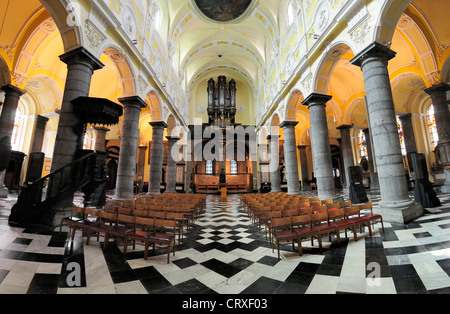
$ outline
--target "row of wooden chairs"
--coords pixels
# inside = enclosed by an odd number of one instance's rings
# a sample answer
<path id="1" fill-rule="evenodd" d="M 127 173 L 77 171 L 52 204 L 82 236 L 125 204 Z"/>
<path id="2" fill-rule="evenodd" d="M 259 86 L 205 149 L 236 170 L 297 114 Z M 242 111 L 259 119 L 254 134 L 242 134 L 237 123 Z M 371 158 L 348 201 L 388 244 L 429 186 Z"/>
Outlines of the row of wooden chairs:
<path id="1" fill-rule="evenodd" d="M 175 220 L 179 225 L 179 238 L 181 238 L 184 233 L 184 229 L 186 229 L 186 232 L 189 232 L 190 226 L 190 211 L 177 210 L 173 211 L 157 210 L 150 210 L 141 208 L 133 209 L 134 208 L 120 207 L 121 208 L 105 205 L 104 207 L 104 211 L 116 213 L 123 215 L 131 215 L 139 217 L 171 220 Z"/>
<path id="2" fill-rule="evenodd" d="M 133 249 L 138 244 L 144 244 L 144 258 L 148 259 L 148 252 L 150 245 L 154 248 L 166 248 L 167 252 L 167 263 L 170 263 L 170 250 L 175 256 L 176 234 L 179 227 L 176 220 L 141 217 L 117 212 L 111 212 L 89 208 L 80 207 L 73 205 L 70 216 L 62 218 L 60 228 L 60 233 L 63 226 L 68 226 L 71 234 L 71 241 L 73 241 L 76 231 L 80 230 L 87 235 L 86 245 L 89 245 L 92 232 L 96 233 L 98 238 L 104 236 L 104 248 L 106 248 L 111 237 L 124 239 L 124 244 L 123 253 L 126 254 L 129 241 L 133 244 Z"/>
<path id="3" fill-rule="evenodd" d="M 306 239 L 311 239 L 311 246 L 316 238 L 319 244 L 319 248 L 322 249 L 322 237 L 327 234 L 330 242 L 332 233 L 336 236 L 338 244 L 340 244 L 340 233 L 345 230 L 345 237 L 347 237 L 347 231 L 351 230 L 354 236 L 354 240 L 357 241 L 357 230 L 362 233 L 362 227 L 367 226 L 369 231 L 369 235 L 372 236 L 372 224 L 380 222 L 384 231 L 383 219 L 381 215 L 373 214 L 372 209 L 372 204 L 367 204 L 341 208 L 332 208 L 324 210 L 306 212 L 306 213 L 297 216 L 293 216 L 273 218 L 268 225 L 270 232 L 270 241 L 272 244 L 272 250 L 276 245 L 278 253 L 278 258 L 280 258 L 280 246 L 292 243 L 293 249 L 296 242 L 298 246 L 298 254 L 302 256 L 302 247 L 301 242 Z M 371 213 L 363 213 L 368 209 Z"/>

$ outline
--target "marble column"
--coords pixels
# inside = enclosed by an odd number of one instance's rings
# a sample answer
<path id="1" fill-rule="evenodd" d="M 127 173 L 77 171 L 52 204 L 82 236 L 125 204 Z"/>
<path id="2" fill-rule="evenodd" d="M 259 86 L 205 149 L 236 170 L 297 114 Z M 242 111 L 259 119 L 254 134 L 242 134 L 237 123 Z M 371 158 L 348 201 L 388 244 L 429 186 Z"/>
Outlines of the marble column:
<path id="1" fill-rule="evenodd" d="M 396 56 L 396 52 L 376 42 L 370 45 L 351 60 L 351 63 L 361 67 L 363 74 L 367 97 L 367 113 L 372 125 L 370 125 L 376 158 L 380 188 L 381 200 L 377 209 L 385 221 L 404 223 L 411 221 L 423 215 L 424 211 L 421 204 L 416 204 L 409 198 L 407 184 L 405 177 L 403 162 L 397 127 L 395 111 L 388 70 L 388 61 Z"/>
<path id="2" fill-rule="evenodd" d="M 308 167 L 306 150 L 307 146 L 305 145 L 299 145 L 298 148 L 300 152 L 300 159 L 302 179 L 302 191 L 309 191 L 308 176 Z"/>
<path id="3" fill-rule="evenodd" d="M 344 179 L 343 189 L 344 193 L 348 194 L 350 190 L 350 182 L 351 184 L 349 167 L 353 166 L 355 165 L 352 146 L 351 140 L 350 131 L 354 125 L 342 125 L 336 128 L 341 131 L 341 153 L 343 161 Z"/>
<path id="4" fill-rule="evenodd" d="M 0 187 L 0 198 L 6 198 L 8 194 L 8 188 L 5 187 L 4 180 L 11 150 L 11 140 L 14 127 L 15 118 L 20 98 L 25 92 L 25 91 L 9 84 L 1 88 L 5 95 L 0 117 Z"/>
<path id="5" fill-rule="evenodd" d="M 164 137 L 164 129 L 167 128 L 167 124 L 162 121 L 155 121 L 150 123 L 153 132 L 151 145 L 150 156 L 149 186 L 147 195 L 157 195 L 161 194 L 160 189 L 160 184 L 162 175 L 163 157 L 163 151 L 164 145 L 163 141 Z"/>
<path id="6" fill-rule="evenodd" d="M 281 192 L 281 181 L 279 167 L 279 135 L 270 135 L 266 138 L 269 140 L 270 154 L 270 162 L 269 169 L 270 173 L 271 191 L 273 193 L 277 192 Z"/>
<path id="7" fill-rule="evenodd" d="M 433 102 L 435 114 L 436 126 L 438 134 L 439 140 L 438 145 L 450 145 L 450 116 L 448 104 L 446 96 L 447 91 L 450 90 L 450 86 L 445 83 L 440 83 L 425 90 L 425 92 L 431 96 Z M 441 186 L 441 192 L 446 193 L 450 193 L 450 167 L 444 167 L 445 179 L 443 186 Z M 448 154 L 448 150 L 442 149 L 440 152 Z M 450 160 L 450 155 L 446 157 Z"/>
<path id="8" fill-rule="evenodd" d="M 61 61 L 65 62 L 68 70 L 67 74 L 58 127 L 51 168 L 52 172 L 57 170 L 71 163 L 75 160 L 78 147 L 82 135 L 76 133 L 75 128 L 80 120 L 74 112 L 72 101 L 80 97 L 88 97 L 90 90 L 90 84 L 94 71 L 103 68 L 104 65 L 88 51 L 84 47 L 79 47 L 60 56 Z M 69 201 L 71 206 L 72 200 Z"/>
<path id="9" fill-rule="evenodd" d="M 137 154 L 139 142 L 139 121 L 141 109 L 147 106 L 145 102 L 138 96 L 129 97 L 118 99 L 124 106 L 123 122 L 120 146 L 117 175 L 117 181 L 113 200 L 126 200 L 133 199 L 133 187 L 136 170 Z"/>
<path id="10" fill-rule="evenodd" d="M 288 195 L 296 195 L 300 194 L 299 176 L 298 169 L 298 165 L 297 150 L 295 132 L 295 126 L 299 123 L 296 121 L 285 121 L 280 124 L 280 128 L 283 128 L 284 136 L 284 147 L 285 167 L 288 190 Z"/>
<path id="11" fill-rule="evenodd" d="M 367 156 L 368 154 L 367 159 L 369 164 L 370 178 L 370 190 L 373 191 L 379 191 L 379 186 L 378 173 L 376 172 L 375 165 L 373 157 L 374 156 L 373 149 L 370 132 L 368 128 L 367 128 L 363 130 L 363 131 L 365 135 L 366 142 Z"/>
<path id="12" fill-rule="evenodd" d="M 167 173 L 166 188 L 165 193 L 176 193 L 176 180 L 177 170 L 178 148 L 178 142 L 180 139 L 180 137 L 172 136 L 167 136 L 168 144 L 168 154 L 167 169 Z"/>
<path id="13" fill-rule="evenodd" d="M 313 93 L 305 99 L 302 104 L 308 107 L 310 115 L 311 127 L 311 138 L 314 173 L 316 178 L 318 195 L 320 200 L 326 200 L 330 199 L 337 200 L 336 195 L 334 180 L 329 134 L 326 113 L 326 103 L 333 98 L 332 96 Z"/>

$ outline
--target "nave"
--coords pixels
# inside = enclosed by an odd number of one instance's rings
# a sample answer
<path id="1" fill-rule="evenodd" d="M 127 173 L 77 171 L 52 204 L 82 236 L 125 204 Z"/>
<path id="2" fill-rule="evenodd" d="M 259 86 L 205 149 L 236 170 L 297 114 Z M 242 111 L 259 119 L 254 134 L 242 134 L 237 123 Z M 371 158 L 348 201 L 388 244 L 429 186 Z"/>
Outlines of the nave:
<path id="1" fill-rule="evenodd" d="M 346 293 L 382 294 L 450 293 L 450 195 L 438 194 L 443 206 L 427 209 L 426 215 L 407 225 L 400 225 L 384 222 L 385 232 L 377 225 L 372 238 L 366 233 L 358 235 L 358 241 L 354 241 L 352 235 L 347 239 L 343 238 L 339 246 L 333 237 L 331 243 L 324 239 L 323 250 L 319 250 L 317 244 L 313 248 L 308 241 L 303 243 L 303 256 L 299 256 L 289 246 L 283 247 L 281 261 L 262 232 L 253 225 L 241 203 L 240 195 L 229 195 L 226 202 L 221 202 L 218 195 L 208 195 L 204 212 L 177 246 L 175 255 L 167 262 L 164 250 L 149 255 L 148 261 L 143 259 L 143 251 L 139 246 L 123 255 L 120 241 L 112 242 L 104 249 L 101 237 L 99 243 L 94 236 L 89 246 L 78 231 L 73 243 L 69 242 L 67 231 L 59 234 L 57 229 L 52 235 L 36 234 L 31 231 L 10 227 L 7 222 L 10 208 L 16 201 L 13 195 L 0 201 L 0 293 L 5 294 L 216 294 L 304 294 Z M 81 264 L 81 281 L 79 286 L 68 287 L 69 264 L 74 262 Z M 381 279 L 373 282 L 371 263 L 379 264 Z M 379 200 L 379 195 L 369 193 L 369 199 L 375 205 Z M 81 204 L 81 197 L 77 196 L 75 201 Z"/>

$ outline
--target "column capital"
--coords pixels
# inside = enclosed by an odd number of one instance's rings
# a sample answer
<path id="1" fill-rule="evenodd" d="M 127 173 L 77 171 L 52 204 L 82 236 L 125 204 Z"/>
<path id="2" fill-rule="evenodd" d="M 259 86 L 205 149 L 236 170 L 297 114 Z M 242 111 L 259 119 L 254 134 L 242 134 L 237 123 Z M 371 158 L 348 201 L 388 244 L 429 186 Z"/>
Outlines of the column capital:
<path id="1" fill-rule="evenodd" d="M 344 130 L 353 128 L 354 125 L 352 124 L 348 125 L 346 124 L 342 125 L 341 125 L 336 128 L 337 129 L 341 131 Z"/>
<path id="2" fill-rule="evenodd" d="M 362 64 L 367 58 L 376 57 L 380 58 L 384 60 L 388 61 L 395 57 L 397 53 L 386 46 L 381 44 L 377 42 L 373 42 L 364 49 L 357 55 L 352 59 L 350 61 L 351 64 L 361 67 Z"/>
<path id="3" fill-rule="evenodd" d="M 332 96 L 328 95 L 315 93 L 311 93 L 302 103 L 302 105 L 310 107 L 310 106 L 319 105 L 326 105 L 326 103 L 332 99 Z"/>
<path id="4" fill-rule="evenodd" d="M 136 106 L 136 105 L 140 107 L 140 109 L 146 108 L 147 106 L 147 104 L 138 96 L 128 96 L 130 97 L 126 97 L 120 98 L 117 100 L 125 106 Z"/>
<path id="5" fill-rule="evenodd" d="M 94 55 L 85 48 L 84 47 L 80 47 L 65 53 L 59 57 L 61 61 L 67 64 L 68 65 L 72 63 L 73 62 L 83 62 L 81 61 L 87 62 L 92 65 L 94 71 L 100 69 L 104 67 L 104 64 L 97 59 Z"/>
<path id="6" fill-rule="evenodd" d="M 178 136 L 166 136 L 166 139 L 170 142 L 176 142 L 180 140 L 180 137 Z"/>
<path id="7" fill-rule="evenodd" d="M 268 135 L 267 138 L 267 140 L 279 140 L 280 136 L 281 135 Z"/>
<path id="8" fill-rule="evenodd" d="M 102 131 L 106 132 L 110 131 L 110 129 L 103 126 L 94 126 L 94 129 L 97 131 Z"/>
<path id="9" fill-rule="evenodd" d="M 10 84 L 8 84 L 2 87 L 1 88 L 2 91 L 6 93 L 4 94 L 14 93 L 18 95 L 18 97 L 20 97 L 26 93 L 26 91 L 22 89 L 17 87 Z"/>
<path id="10" fill-rule="evenodd" d="M 435 93 L 444 93 L 450 90 L 450 86 L 448 84 L 444 83 L 440 83 L 436 85 L 434 85 L 424 90 L 424 92 L 430 95 L 434 94 Z"/>
<path id="11" fill-rule="evenodd" d="M 286 121 L 282 122 L 279 126 L 281 128 L 295 128 L 296 125 L 298 125 L 298 121 Z"/>
<path id="12" fill-rule="evenodd" d="M 163 121 L 153 121 L 148 123 L 154 128 L 166 128 L 169 126 Z"/>

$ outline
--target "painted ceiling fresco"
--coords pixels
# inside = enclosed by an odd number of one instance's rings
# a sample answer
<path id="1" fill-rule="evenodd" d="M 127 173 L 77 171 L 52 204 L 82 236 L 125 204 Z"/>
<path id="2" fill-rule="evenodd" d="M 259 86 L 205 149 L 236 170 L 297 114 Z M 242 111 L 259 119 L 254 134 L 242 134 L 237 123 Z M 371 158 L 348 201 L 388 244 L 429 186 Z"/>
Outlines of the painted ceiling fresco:
<path id="1" fill-rule="evenodd" d="M 215 21 L 220 22 L 227 22 L 232 21 L 240 17 L 244 14 L 251 4 L 252 0 L 194 0 L 199 10 L 208 18 Z"/>

